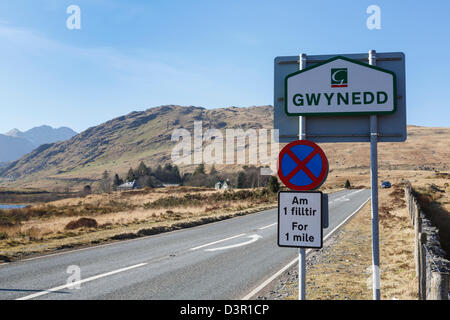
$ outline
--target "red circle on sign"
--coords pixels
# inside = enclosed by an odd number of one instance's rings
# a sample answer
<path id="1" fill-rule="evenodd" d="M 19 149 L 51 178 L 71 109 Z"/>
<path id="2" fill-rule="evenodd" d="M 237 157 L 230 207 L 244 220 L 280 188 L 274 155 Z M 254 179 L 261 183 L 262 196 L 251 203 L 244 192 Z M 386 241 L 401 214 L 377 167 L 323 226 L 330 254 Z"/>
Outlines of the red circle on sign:
<path id="1" fill-rule="evenodd" d="M 278 175 L 282 182 L 289 188 L 293 190 L 301 191 L 312 190 L 320 186 L 325 180 L 328 173 L 328 162 L 324 152 L 318 145 L 311 141 L 307 140 L 298 140 L 292 142 L 288 144 L 281 150 L 279 154 L 278 165 Z M 290 181 L 295 174 L 302 170 L 306 172 L 309 171 L 308 177 L 314 182 L 308 185 L 303 185 L 301 186 L 293 184 Z M 318 177 L 310 172 L 306 165 L 315 155 L 319 154 L 322 162 L 322 166 L 321 171 Z M 313 151 L 302 161 L 296 156 L 292 154 L 291 148 L 298 145 L 306 145 L 312 147 Z M 287 176 L 284 176 L 281 167 L 281 162 L 283 158 L 287 154 L 297 163 L 297 167 L 292 170 Z"/>

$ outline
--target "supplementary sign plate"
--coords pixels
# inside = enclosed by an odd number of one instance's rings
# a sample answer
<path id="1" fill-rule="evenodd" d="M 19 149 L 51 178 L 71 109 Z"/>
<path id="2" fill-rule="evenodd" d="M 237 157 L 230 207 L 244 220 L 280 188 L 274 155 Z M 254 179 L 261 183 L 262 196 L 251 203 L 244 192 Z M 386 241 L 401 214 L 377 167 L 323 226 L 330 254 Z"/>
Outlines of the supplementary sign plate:
<path id="1" fill-rule="evenodd" d="M 322 221 L 322 192 L 308 192 L 280 191 L 278 197 L 278 246 L 283 247 L 316 248 L 321 248 L 323 244 L 322 241 L 323 236 Z"/>

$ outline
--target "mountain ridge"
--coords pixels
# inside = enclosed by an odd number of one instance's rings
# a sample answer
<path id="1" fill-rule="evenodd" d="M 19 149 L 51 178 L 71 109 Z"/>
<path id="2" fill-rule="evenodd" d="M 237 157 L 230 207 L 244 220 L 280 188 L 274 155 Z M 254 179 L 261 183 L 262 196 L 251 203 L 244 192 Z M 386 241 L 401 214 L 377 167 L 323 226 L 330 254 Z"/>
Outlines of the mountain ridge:
<path id="1" fill-rule="evenodd" d="M 166 105 L 139 111 L 134 111 L 89 128 L 68 140 L 43 145 L 4 168 L 0 170 L 3 180 L 0 186 L 10 186 L 13 179 L 16 187 L 36 187 L 50 189 L 70 187 L 77 189 L 88 183 L 101 179 L 102 174 L 106 169 L 112 174 L 117 173 L 122 176 L 131 168 L 135 168 L 143 160 L 148 166 L 154 167 L 168 163 L 171 159 L 171 152 L 177 142 L 171 140 L 172 132 L 176 129 L 186 129 L 192 137 L 195 121 L 201 121 L 204 133 L 207 129 L 218 129 L 224 134 L 226 129 L 273 129 L 273 106 L 232 107 L 216 109 L 206 109 L 202 107 L 170 105 Z M 394 170 L 448 170 L 450 165 L 446 161 L 450 156 L 450 150 L 444 145 L 450 135 L 450 128 L 438 128 L 414 126 L 408 125 L 408 141 L 400 143 L 379 143 L 379 169 Z M 328 158 L 330 170 L 336 170 L 356 168 L 370 168 L 370 148 L 368 143 L 326 143 L 321 145 Z M 242 163 L 232 165 L 215 165 L 217 170 L 242 170 Z M 197 164 L 180 166 L 181 171 L 193 171 Z"/>
<path id="2" fill-rule="evenodd" d="M 82 177 L 88 179 L 99 176 L 105 168 L 121 172 L 135 166 L 137 162 L 144 161 L 150 165 L 155 165 L 166 162 L 170 159 L 170 149 L 175 143 L 171 141 L 171 135 L 174 129 L 183 128 L 192 131 L 195 121 L 203 121 L 203 129 L 210 128 L 246 128 L 270 127 L 273 121 L 273 106 L 267 106 L 240 108 L 234 107 L 215 109 L 207 109 L 203 107 L 167 105 L 147 109 L 143 111 L 134 111 L 89 128 L 67 140 L 43 145 L 4 168 L 0 174 L 11 179 L 20 179 L 24 178 L 37 179 L 42 177 L 68 179 Z"/>
<path id="3" fill-rule="evenodd" d="M 69 139 L 78 133 L 68 127 L 63 126 L 58 128 L 54 128 L 48 125 L 42 125 L 40 126 L 34 127 L 24 132 L 23 132 L 16 128 L 13 129 L 4 134 L 8 136 L 24 138 L 28 140 L 36 147 L 37 147 L 43 144 L 52 143 L 57 141 Z"/>
<path id="4" fill-rule="evenodd" d="M 52 143 L 58 141 L 67 140 L 78 133 L 67 127 L 53 128 L 47 125 L 42 125 L 23 132 L 16 128 L 13 129 L 4 134 L 0 134 L 0 150 L 3 150 L 0 154 L 0 163 L 4 163 L 14 161 L 27 154 L 36 148 L 44 144 Z"/>

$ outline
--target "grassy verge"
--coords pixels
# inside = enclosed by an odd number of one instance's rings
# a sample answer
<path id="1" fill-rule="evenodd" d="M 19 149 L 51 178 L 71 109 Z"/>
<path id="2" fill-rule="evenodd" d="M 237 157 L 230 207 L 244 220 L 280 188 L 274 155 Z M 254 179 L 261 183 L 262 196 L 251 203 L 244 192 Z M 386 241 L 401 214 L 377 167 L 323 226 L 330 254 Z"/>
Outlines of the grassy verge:
<path id="1" fill-rule="evenodd" d="M 276 207 L 276 196 L 265 189 L 240 190 L 221 192 L 214 189 L 179 187 L 160 189 L 151 189 L 123 192 L 61 200 L 46 204 L 19 209 L 0 211 L 0 261 L 16 260 L 28 256 L 63 249 L 99 244 L 117 240 L 128 239 L 160 233 L 226 219 Z"/>
<path id="2" fill-rule="evenodd" d="M 336 239 L 329 248 L 323 249 L 318 260 L 307 268 L 307 299 L 324 300 L 336 299 L 341 300 L 372 299 L 372 284 L 371 267 L 372 263 L 371 248 L 371 218 L 370 201 L 340 230 Z M 380 226 L 380 259 L 381 289 L 382 299 L 417 299 L 417 279 L 415 274 L 414 255 L 414 232 L 405 205 L 402 186 L 398 184 L 391 189 L 381 189 L 379 193 L 380 207 L 379 214 Z M 287 299 L 298 299 L 298 281 L 291 281 L 286 284 L 282 293 L 287 293 Z"/>

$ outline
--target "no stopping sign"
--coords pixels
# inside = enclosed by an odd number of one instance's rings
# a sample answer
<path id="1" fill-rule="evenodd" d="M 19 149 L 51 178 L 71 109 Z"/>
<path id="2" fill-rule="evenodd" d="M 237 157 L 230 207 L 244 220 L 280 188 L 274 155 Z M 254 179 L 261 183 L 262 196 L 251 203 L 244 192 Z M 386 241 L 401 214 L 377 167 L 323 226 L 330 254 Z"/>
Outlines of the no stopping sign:
<path id="1" fill-rule="evenodd" d="M 290 189 L 300 191 L 313 190 L 319 187 L 326 179 L 328 172 L 328 161 L 323 151 L 318 145 L 311 141 L 305 140 L 297 140 L 286 145 L 281 151 L 279 155 L 278 166 L 278 175 L 282 182 Z"/>

